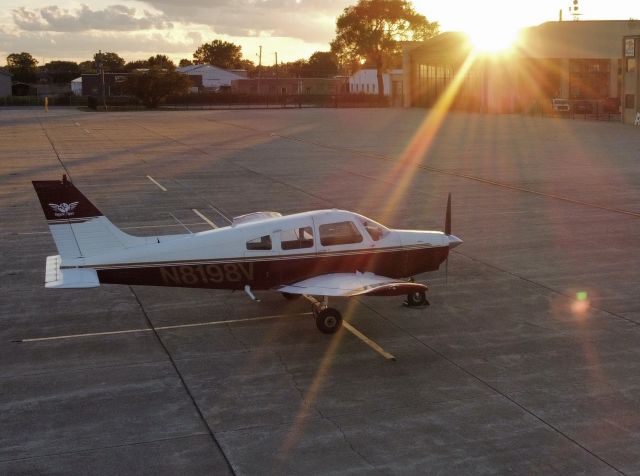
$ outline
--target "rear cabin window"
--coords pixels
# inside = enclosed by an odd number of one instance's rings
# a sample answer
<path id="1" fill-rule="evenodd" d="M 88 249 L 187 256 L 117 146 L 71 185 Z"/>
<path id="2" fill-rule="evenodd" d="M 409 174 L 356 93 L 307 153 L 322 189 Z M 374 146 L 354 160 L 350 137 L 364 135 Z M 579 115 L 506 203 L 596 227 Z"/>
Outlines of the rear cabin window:
<path id="1" fill-rule="evenodd" d="M 309 248 L 313 247 L 313 232 L 311 227 L 301 227 L 293 229 L 281 231 L 281 246 L 282 250 L 288 250 Z"/>
<path id="2" fill-rule="evenodd" d="M 272 243 L 270 235 L 266 235 L 258 238 L 253 239 L 246 242 L 246 246 L 247 250 L 272 250 Z"/>
<path id="3" fill-rule="evenodd" d="M 322 245 L 325 246 L 341 245 L 359 243 L 363 241 L 362 237 L 355 226 L 351 221 L 341 222 L 319 225 L 320 240 Z"/>

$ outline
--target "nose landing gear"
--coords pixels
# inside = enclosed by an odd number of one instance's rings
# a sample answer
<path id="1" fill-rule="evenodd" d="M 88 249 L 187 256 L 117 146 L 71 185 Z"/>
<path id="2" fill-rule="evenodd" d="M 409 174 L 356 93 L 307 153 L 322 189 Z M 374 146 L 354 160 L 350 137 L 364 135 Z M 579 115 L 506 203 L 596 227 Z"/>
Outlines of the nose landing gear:
<path id="1" fill-rule="evenodd" d="M 408 307 L 412 307 L 429 306 L 430 304 L 428 300 L 424 291 L 419 291 L 417 292 L 411 293 L 407 295 L 407 299 L 405 303 Z"/>

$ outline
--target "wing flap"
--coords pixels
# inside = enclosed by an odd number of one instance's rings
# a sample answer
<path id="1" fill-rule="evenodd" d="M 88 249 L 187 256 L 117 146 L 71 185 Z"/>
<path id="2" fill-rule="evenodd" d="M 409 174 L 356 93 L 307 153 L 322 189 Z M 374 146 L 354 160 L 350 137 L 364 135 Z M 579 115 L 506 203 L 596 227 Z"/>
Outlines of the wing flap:
<path id="1" fill-rule="evenodd" d="M 82 268 L 60 269 L 61 258 L 59 255 L 47 257 L 46 263 L 45 280 L 45 288 L 94 288 L 100 285 L 96 270 L 91 268 Z"/>
<path id="2" fill-rule="evenodd" d="M 279 287 L 277 291 L 293 294 L 301 294 L 327 296 L 336 296 L 347 297 L 361 295 L 384 296 L 404 295 L 414 292 L 425 291 L 429 288 L 422 284 L 398 280 L 369 273 L 333 273 L 314 277 L 292 284 Z"/>

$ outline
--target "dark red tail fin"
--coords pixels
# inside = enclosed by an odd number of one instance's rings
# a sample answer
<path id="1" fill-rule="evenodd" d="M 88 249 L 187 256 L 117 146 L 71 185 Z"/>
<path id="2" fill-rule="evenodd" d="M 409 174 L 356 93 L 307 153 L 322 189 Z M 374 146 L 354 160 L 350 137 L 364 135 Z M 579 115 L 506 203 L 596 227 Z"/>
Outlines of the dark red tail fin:
<path id="1" fill-rule="evenodd" d="M 62 220 L 78 219 L 102 216 L 101 212 L 63 175 L 62 181 L 34 181 L 32 182 L 39 199 L 46 218 L 53 221 Z"/>

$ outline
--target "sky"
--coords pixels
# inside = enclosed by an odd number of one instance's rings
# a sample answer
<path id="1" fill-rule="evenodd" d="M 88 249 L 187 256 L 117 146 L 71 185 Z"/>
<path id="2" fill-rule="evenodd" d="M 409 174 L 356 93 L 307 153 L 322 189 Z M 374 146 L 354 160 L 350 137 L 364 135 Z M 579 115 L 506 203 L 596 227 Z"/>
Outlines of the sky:
<path id="1" fill-rule="evenodd" d="M 335 35 L 335 22 L 338 15 L 357 0 L 86 0 L 0 0 L 0 66 L 9 53 L 29 52 L 42 64 L 54 60 L 84 61 L 92 58 L 98 50 L 115 52 L 128 61 L 147 58 L 158 53 L 165 54 L 177 61 L 182 58 L 190 58 L 199 45 L 217 39 L 233 42 L 242 46 L 243 57 L 258 63 L 258 47 L 262 45 L 262 64 L 273 64 L 277 52 L 279 62 L 308 58 L 314 51 L 328 51 L 330 42 Z M 557 20 L 559 11 L 563 8 L 565 21 L 571 18 L 568 8 L 573 0 L 537 0 L 530 2 L 507 0 L 413 0 L 414 7 L 431 21 L 438 21 L 442 31 L 501 31 Z M 640 18 L 640 0 L 578 0 L 583 20 Z"/>

